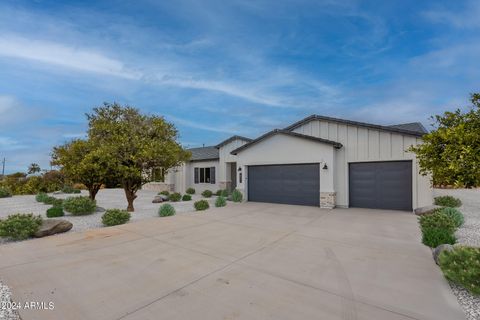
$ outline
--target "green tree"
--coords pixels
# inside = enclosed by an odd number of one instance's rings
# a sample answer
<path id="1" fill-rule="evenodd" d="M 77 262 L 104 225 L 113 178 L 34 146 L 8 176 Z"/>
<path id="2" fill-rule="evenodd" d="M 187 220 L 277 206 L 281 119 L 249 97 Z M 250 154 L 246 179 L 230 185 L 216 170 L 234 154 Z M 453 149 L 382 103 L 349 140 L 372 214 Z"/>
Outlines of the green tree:
<path id="1" fill-rule="evenodd" d="M 127 211 L 134 211 L 133 203 L 137 196 L 136 193 L 149 178 L 148 172 L 153 168 L 161 168 L 167 170 L 178 165 L 190 157 L 190 153 L 184 150 L 177 141 L 178 133 L 174 125 L 168 122 L 162 117 L 151 115 L 142 115 L 138 109 L 128 106 L 122 106 L 116 103 L 112 104 L 105 103 L 102 107 L 93 108 L 93 113 L 87 115 L 89 126 L 88 136 L 92 143 L 102 148 L 103 152 L 107 153 L 116 174 L 124 189 L 128 204 Z"/>
<path id="2" fill-rule="evenodd" d="M 434 185 L 450 185 L 469 188 L 480 186 L 480 93 L 471 94 L 471 101 L 472 105 L 467 111 L 463 112 L 459 109 L 432 117 L 435 129 L 423 137 L 423 144 L 409 148 L 411 152 L 416 153 L 418 159 L 422 174 L 432 174 Z"/>
<path id="3" fill-rule="evenodd" d="M 77 139 L 60 146 L 54 147 L 52 154 L 52 165 L 59 166 L 61 171 L 70 181 L 74 182 L 83 183 L 89 191 L 89 197 L 94 200 L 103 183 L 107 179 L 113 174 L 111 169 L 114 162 L 109 156 L 109 153 L 104 150 L 101 146 L 95 145 L 90 141 L 86 140 Z"/>
<path id="4" fill-rule="evenodd" d="M 35 163 L 34 163 L 30 164 L 30 165 L 28 169 L 28 174 L 33 174 L 37 173 L 41 171 L 41 169 L 39 165 Z"/>

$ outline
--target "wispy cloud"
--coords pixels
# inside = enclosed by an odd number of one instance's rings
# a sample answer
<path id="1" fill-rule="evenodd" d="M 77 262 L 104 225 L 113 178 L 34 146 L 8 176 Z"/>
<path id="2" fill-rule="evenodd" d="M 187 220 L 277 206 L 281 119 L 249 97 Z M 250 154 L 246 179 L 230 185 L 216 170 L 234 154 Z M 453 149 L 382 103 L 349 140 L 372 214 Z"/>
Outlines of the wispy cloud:
<path id="1" fill-rule="evenodd" d="M 476 0 L 470 0 L 466 1 L 452 2 L 456 5 L 445 7 L 438 3 L 436 7 L 422 13 L 426 18 L 435 23 L 442 24 L 447 24 L 457 28 L 463 29 L 480 28 L 480 2 Z"/>

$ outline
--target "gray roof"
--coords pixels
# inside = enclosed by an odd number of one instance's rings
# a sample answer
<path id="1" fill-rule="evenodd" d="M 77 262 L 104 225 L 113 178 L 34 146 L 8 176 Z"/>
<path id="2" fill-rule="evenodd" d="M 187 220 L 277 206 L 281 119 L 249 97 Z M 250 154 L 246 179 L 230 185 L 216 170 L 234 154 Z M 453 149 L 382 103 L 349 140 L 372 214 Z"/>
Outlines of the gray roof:
<path id="1" fill-rule="evenodd" d="M 325 143 L 333 145 L 336 148 L 341 148 L 342 144 L 337 142 L 308 135 L 301 134 L 290 131 L 278 129 L 275 129 L 265 134 L 234 150 L 230 153 L 235 155 L 239 152 L 250 147 L 251 146 L 273 135 L 280 134 L 301 138 L 317 142 Z"/>
<path id="2" fill-rule="evenodd" d="M 252 139 L 237 135 L 234 135 L 215 146 L 217 148 L 219 148 L 235 140 L 242 140 L 248 142 L 252 141 Z"/>
<path id="3" fill-rule="evenodd" d="M 293 130 L 298 127 L 313 120 L 321 120 L 345 124 L 349 125 L 365 127 L 380 130 L 399 133 L 407 135 L 411 135 L 421 137 L 426 133 L 426 130 L 421 132 L 417 131 L 407 130 L 403 128 L 398 128 L 394 126 L 386 126 L 367 123 L 342 119 L 323 116 L 317 115 L 312 115 L 305 118 L 289 126 L 284 129 L 289 131 Z"/>
<path id="4" fill-rule="evenodd" d="M 219 158 L 219 150 L 214 146 L 206 146 L 208 147 L 191 148 L 186 150 L 191 152 L 191 156 L 190 161 L 214 160 L 220 159 Z"/>
<path id="5" fill-rule="evenodd" d="M 387 127 L 395 128 L 403 130 L 412 131 L 422 133 L 428 133 L 428 132 L 424 126 L 419 122 L 414 122 L 412 123 L 398 124 L 394 125 L 390 125 Z"/>

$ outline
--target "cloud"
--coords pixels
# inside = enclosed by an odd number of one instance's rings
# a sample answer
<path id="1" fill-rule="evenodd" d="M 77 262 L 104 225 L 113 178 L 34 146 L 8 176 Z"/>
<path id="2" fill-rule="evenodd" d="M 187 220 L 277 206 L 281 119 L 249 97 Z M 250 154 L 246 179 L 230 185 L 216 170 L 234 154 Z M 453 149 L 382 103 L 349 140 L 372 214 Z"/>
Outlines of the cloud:
<path id="1" fill-rule="evenodd" d="M 0 56 L 22 59 L 49 64 L 85 72 L 90 72 L 119 77 L 127 79 L 140 79 L 140 73 L 127 69 L 121 61 L 108 57 L 100 53 L 89 49 L 85 49 L 54 42 L 36 40 L 14 35 L 0 35 Z"/>
<path id="2" fill-rule="evenodd" d="M 451 25 L 452 27 L 461 29 L 465 29 L 480 28 L 480 2 L 477 0 L 471 0 L 464 2 L 458 2 L 466 5 L 460 10 L 456 10 L 451 8 L 439 7 L 423 12 L 423 16 L 434 23 L 445 24 Z"/>
<path id="3" fill-rule="evenodd" d="M 170 115 L 165 116 L 169 121 L 173 121 L 177 125 L 188 127 L 205 131 L 233 134 L 244 134 L 248 132 L 248 128 L 242 127 L 238 124 L 232 125 L 216 125 L 202 124 L 201 121 L 193 121 L 185 119 Z"/>
<path id="4" fill-rule="evenodd" d="M 4 136 L 0 136 L 0 150 L 5 151 L 9 151 L 23 149 L 27 148 L 27 146 L 22 144 L 18 141 L 10 137 Z"/>

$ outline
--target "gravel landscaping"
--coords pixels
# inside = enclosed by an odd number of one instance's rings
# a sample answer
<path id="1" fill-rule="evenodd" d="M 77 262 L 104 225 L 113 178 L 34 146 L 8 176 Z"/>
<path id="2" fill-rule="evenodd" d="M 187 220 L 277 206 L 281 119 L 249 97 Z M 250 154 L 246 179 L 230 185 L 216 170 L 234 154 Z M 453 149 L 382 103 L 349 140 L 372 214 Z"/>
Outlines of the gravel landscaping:
<path id="1" fill-rule="evenodd" d="M 0 319 L 3 320 L 15 320 L 20 319 L 18 313 L 15 311 L 9 308 L 3 308 L 3 306 L 11 301 L 11 292 L 9 288 L 1 282 L 0 283 Z"/>
<path id="2" fill-rule="evenodd" d="M 101 220 L 103 213 L 103 209 L 126 209 L 127 203 L 123 189 L 104 189 L 99 191 L 96 197 L 97 205 L 100 209 L 96 212 L 90 215 L 80 216 L 74 216 L 67 214 L 61 218 L 69 221 L 74 225 L 70 232 L 77 232 L 95 228 L 99 228 L 103 227 Z M 40 215 L 46 219 L 46 210 L 52 206 L 35 201 L 35 195 L 23 195 L 6 198 L 0 198 L 0 218 L 4 218 L 11 214 L 20 213 L 32 213 L 36 215 Z M 157 192 L 148 190 L 141 190 L 137 193 L 138 197 L 134 203 L 135 211 L 131 215 L 131 221 L 135 221 L 151 217 L 158 217 L 158 210 L 162 203 L 151 203 Z M 174 206 L 177 214 L 180 214 L 194 211 L 193 203 L 202 198 L 210 202 L 210 206 L 214 206 L 215 196 L 207 199 L 195 194 L 191 201 L 167 202 Z M 73 196 L 79 196 L 79 194 L 50 194 L 57 198 L 65 198 Z M 9 242 L 8 240 L 0 238 L 0 244 Z M 83 190 L 81 195 L 85 196 L 89 193 Z"/>
<path id="3" fill-rule="evenodd" d="M 462 206 L 458 209 L 465 215 L 465 223 L 457 230 L 456 235 L 458 243 L 470 246 L 475 246 L 480 247 L 480 189 L 434 189 L 434 197 L 439 196 L 450 195 L 460 199 L 462 202 Z M 450 282 L 453 291 L 466 314 L 468 320 L 480 320 L 480 297 L 476 297 L 472 295 L 466 290 Z"/>

